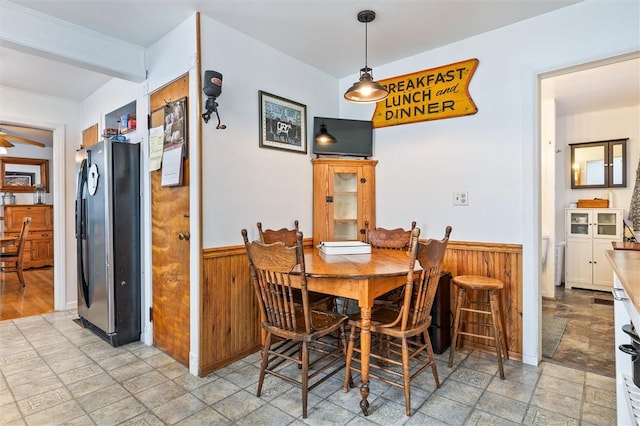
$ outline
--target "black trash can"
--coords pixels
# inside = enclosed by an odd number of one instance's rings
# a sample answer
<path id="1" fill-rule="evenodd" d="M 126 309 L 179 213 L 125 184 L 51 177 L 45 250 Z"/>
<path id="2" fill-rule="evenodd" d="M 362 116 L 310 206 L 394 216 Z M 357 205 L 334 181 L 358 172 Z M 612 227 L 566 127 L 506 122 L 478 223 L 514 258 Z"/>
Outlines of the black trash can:
<path id="1" fill-rule="evenodd" d="M 431 312 L 432 319 L 432 323 L 428 330 L 434 352 L 440 355 L 449 348 L 451 341 L 452 314 L 450 307 L 451 282 L 452 274 L 448 272 L 442 272 Z"/>

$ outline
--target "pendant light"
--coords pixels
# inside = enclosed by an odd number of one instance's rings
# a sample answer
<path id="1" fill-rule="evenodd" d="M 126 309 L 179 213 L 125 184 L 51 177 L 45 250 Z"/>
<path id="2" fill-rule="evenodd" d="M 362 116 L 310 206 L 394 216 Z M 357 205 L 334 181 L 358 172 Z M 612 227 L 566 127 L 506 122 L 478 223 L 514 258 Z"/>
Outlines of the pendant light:
<path id="1" fill-rule="evenodd" d="M 334 136 L 332 136 L 329 132 L 328 134 L 327 128 L 325 123 L 321 123 L 320 126 L 319 132 L 315 135 L 315 142 L 318 144 L 323 145 L 332 144 L 337 142 Z"/>
<path id="2" fill-rule="evenodd" d="M 376 13 L 370 10 L 365 10 L 358 13 L 357 18 L 359 22 L 365 23 L 365 66 L 360 71 L 360 77 L 358 82 L 354 83 L 352 87 L 345 92 L 344 97 L 349 101 L 359 103 L 369 103 L 381 101 L 388 96 L 388 92 L 386 88 L 373 80 L 372 73 L 372 69 L 367 66 L 367 48 L 368 41 L 367 24 L 375 19 Z"/>

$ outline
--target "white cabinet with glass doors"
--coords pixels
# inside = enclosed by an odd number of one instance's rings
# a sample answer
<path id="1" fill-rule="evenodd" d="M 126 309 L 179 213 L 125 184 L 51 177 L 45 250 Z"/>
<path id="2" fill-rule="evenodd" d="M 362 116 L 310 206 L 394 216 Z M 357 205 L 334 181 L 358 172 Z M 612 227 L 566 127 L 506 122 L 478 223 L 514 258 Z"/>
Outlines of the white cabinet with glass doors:
<path id="1" fill-rule="evenodd" d="M 613 273 L 612 268 L 606 257 L 606 251 L 613 249 L 611 241 L 620 241 L 622 237 L 622 209 L 595 208 L 591 209 L 584 208 L 566 209 L 566 249 L 565 258 L 566 262 L 565 289 L 578 288 L 597 290 L 610 292 L 613 281 Z"/>

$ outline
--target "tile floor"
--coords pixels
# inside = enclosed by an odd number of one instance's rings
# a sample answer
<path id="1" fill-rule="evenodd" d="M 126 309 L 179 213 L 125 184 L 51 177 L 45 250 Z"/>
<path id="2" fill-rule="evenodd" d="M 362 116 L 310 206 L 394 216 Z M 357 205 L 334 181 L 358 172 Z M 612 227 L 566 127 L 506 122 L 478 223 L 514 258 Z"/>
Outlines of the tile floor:
<path id="1" fill-rule="evenodd" d="M 155 348 L 136 343 L 114 348 L 72 320 L 77 316 L 73 310 L 0 322 L 0 425 L 160 425 L 164 424 L 203 425 L 237 424 L 246 425 L 410 425 L 515 424 L 612 425 L 616 423 L 614 378 L 546 362 L 536 367 L 513 361 L 505 363 L 506 380 L 500 380 L 494 356 L 476 352 L 457 352 L 453 369 L 447 367 L 448 351 L 438 356 L 438 369 L 442 387 L 436 390 L 430 373 L 423 374 L 412 386 L 413 416 L 405 417 L 404 401 L 400 390 L 378 382 L 371 383 L 371 414 L 366 418 L 359 411 L 359 393 L 356 388 L 345 394 L 341 390 L 341 377 L 335 376 L 309 393 L 309 418 L 302 420 L 299 389 L 268 376 L 261 398 L 255 396 L 258 368 L 258 354 L 254 354 L 204 378 L 191 376 L 186 368 Z"/>
<path id="2" fill-rule="evenodd" d="M 613 298 L 610 293 L 579 289 L 566 289 L 562 286 L 556 288 L 555 299 L 542 299 L 542 313 L 568 318 L 569 322 L 558 347 L 550 362 L 557 363 L 567 367 L 571 367 L 610 377 L 615 377 L 615 351 L 616 353 L 613 308 Z"/>

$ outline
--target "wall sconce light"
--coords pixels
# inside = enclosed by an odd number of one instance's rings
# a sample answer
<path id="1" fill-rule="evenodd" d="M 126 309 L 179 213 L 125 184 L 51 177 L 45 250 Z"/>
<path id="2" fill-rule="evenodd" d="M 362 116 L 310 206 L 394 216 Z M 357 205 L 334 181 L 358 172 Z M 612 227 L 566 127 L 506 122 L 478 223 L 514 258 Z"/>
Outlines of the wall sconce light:
<path id="1" fill-rule="evenodd" d="M 344 98 L 351 102 L 362 103 L 369 103 L 381 101 L 387 97 L 389 93 L 385 87 L 373 80 L 372 73 L 372 69 L 367 66 L 367 47 L 368 41 L 367 24 L 375 19 L 376 13 L 370 10 L 365 10 L 358 13 L 357 18 L 359 22 L 365 23 L 365 66 L 360 71 L 360 76 L 359 81 L 353 84 L 344 94 Z"/>
<path id="2" fill-rule="evenodd" d="M 212 113 L 215 112 L 218 122 L 216 129 L 226 129 L 226 125 L 221 124 L 220 117 L 218 111 L 218 104 L 216 100 L 221 94 L 222 79 L 223 77 L 221 73 L 207 69 L 204 76 L 204 86 L 203 91 L 207 98 L 205 105 L 206 112 L 201 115 L 205 123 L 208 123 Z"/>
<path id="3" fill-rule="evenodd" d="M 331 144 L 336 143 L 337 141 L 334 136 L 333 136 L 329 133 L 328 132 L 325 123 L 321 123 L 319 131 L 315 136 L 315 142 L 322 145 Z"/>

